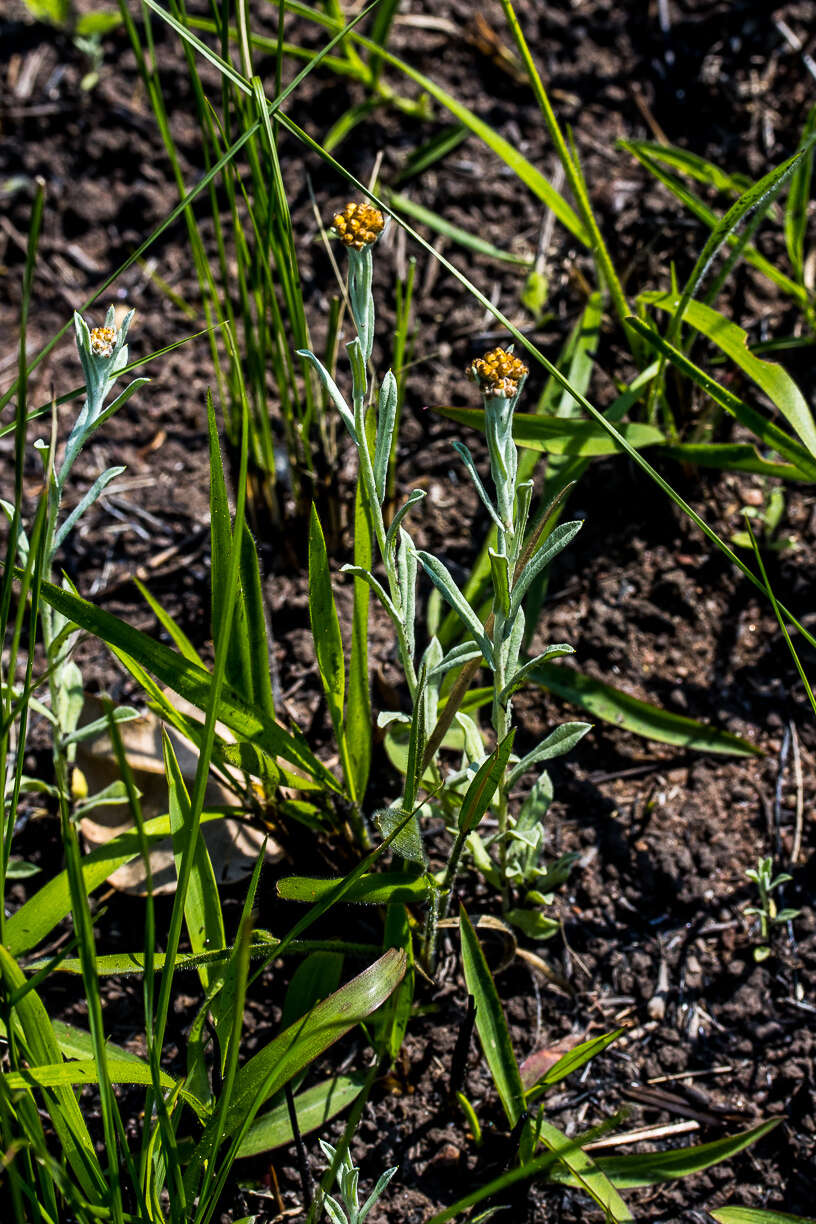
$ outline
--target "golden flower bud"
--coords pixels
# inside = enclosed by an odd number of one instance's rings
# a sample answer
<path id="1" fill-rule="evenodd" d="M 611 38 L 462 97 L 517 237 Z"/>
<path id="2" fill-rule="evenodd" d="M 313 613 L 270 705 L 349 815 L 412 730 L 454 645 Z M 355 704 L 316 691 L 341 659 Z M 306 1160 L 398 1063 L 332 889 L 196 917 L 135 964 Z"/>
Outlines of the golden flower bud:
<path id="1" fill-rule="evenodd" d="M 520 359 L 498 346 L 472 363 L 468 370 L 468 376 L 479 385 L 480 389 L 485 396 L 511 399 L 517 394 L 520 382 L 529 371 Z"/>
<path id="2" fill-rule="evenodd" d="M 345 245 L 360 251 L 377 240 L 384 227 L 384 219 L 381 212 L 366 202 L 359 203 L 349 202 L 342 211 L 333 217 L 333 228 L 336 235 Z"/>
<path id="3" fill-rule="evenodd" d="M 90 335 L 90 344 L 91 352 L 96 356 L 108 358 L 112 355 L 117 336 L 116 329 L 106 326 L 91 328 Z"/>

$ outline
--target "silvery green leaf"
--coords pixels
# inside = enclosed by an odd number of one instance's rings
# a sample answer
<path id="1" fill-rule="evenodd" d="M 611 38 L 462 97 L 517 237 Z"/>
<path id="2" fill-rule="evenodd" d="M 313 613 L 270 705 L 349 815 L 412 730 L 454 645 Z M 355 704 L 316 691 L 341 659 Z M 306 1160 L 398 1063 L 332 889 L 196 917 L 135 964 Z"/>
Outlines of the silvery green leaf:
<path id="1" fill-rule="evenodd" d="M 324 1201 L 324 1209 L 331 1220 L 333 1224 L 349 1224 L 348 1219 L 337 1201 L 331 1195 L 326 1195 Z"/>
<path id="2" fill-rule="evenodd" d="M 352 313 L 363 350 L 364 365 L 368 363 L 373 346 L 374 322 L 375 317 L 372 290 L 373 264 L 371 246 L 366 246 L 360 253 L 349 247 L 349 276 L 348 281 L 349 297 Z"/>
<path id="3" fill-rule="evenodd" d="M 481 763 L 485 755 L 485 745 L 480 731 L 474 719 L 468 714 L 458 711 L 454 718 L 464 733 L 463 770 L 475 762 Z"/>
<path id="4" fill-rule="evenodd" d="M 493 580 L 495 598 L 504 616 L 508 614 L 510 607 L 509 572 L 509 565 L 507 556 L 502 553 L 497 554 L 493 549 L 489 547 L 488 552 Z"/>
<path id="5" fill-rule="evenodd" d="M 429 677 L 429 681 L 437 683 L 447 672 L 453 668 L 461 666 L 481 656 L 481 648 L 471 641 L 465 641 L 454 646 L 441 660 L 434 668 Z"/>
<path id="6" fill-rule="evenodd" d="M 397 1171 L 398 1165 L 385 1171 L 380 1177 L 370 1195 L 361 1209 L 358 1214 L 358 1224 L 362 1224 L 371 1208 L 375 1205 Z"/>
<path id="7" fill-rule="evenodd" d="M 83 816 L 89 811 L 98 806 L 117 805 L 126 805 L 130 802 L 128 789 L 122 780 L 116 780 L 103 789 L 77 804 L 73 812 L 76 817 Z"/>
<path id="8" fill-rule="evenodd" d="M 316 370 L 323 385 L 338 411 L 355 445 L 359 445 L 353 415 L 335 382 L 320 360 L 308 350 L 297 350 L 298 355 L 308 360 Z"/>
<path id="9" fill-rule="evenodd" d="M 427 858 L 423 844 L 417 815 L 413 814 L 391 843 L 393 851 L 406 859 L 423 867 L 427 866 Z M 375 814 L 376 821 L 384 838 L 388 837 L 394 830 L 405 822 L 409 809 L 400 801 Z"/>
<path id="10" fill-rule="evenodd" d="M 366 409 L 366 397 L 367 385 L 366 362 L 361 345 L 361 339 L 357 337 L 346 345 L 347 352 L 351 366 L 352 374 L 354 413 L 355 426 L 360 443 L 368 446 L 367 438 L 364 428 L 364 421 Z"/>
<path id="11" fill-rule="evenodd" d="M 396 625 L 401 625 L 401 619 L 391 600 L 378 580 L 369 572 L 360 567 L 345 563 L 341 568 L 341 572 L 348 573 L 365 581 L 372 589 Z"/>
<path id="12" fill-rule="evenodd" d="M 426 670 L 428 674 L 428 682 L 430 683 L 433 675 L 438 669 L 443 657 L 443 650 L 441 644 L 436 636 L 432 636 L 422 656 L 422 665 Z"/>
<path id="13" fill-rule="evenodd" d="M 495 666 L 492 646 L 485 633 L 483 625 L 455 583 L 449 572 L 442 562 L 427 552 L 418 550 L 417 555 L 430 579 L 455 611 L 480 647 L 484 657 L 490 667 Z"/>
<path id="14" fill-rule="evenodd" d="M 523 610 L 518 609 L 512 619 L 508 621 L 509 631 L 506 642 L 502 648 L 504 652 L 504 675 L 511 674 L 517 670 L 519 657 L 524 639 L 526 620 Z"/>
<path id="15" fill-rule="evenodd" d="M 580 521 L 572 521 L 557 526 L 541 545 L 517 579 L 512 592 L 510 615 L 511 619 L 519 607 L 532 582 L 571 541 L 584 524 Z"/>
<path id="16" fill-rule="evenodd" d="M 424 499 L 426 495 L 425 491 L 417 489 L 411 492 L 407 500 L 399 510 L 395 514 L 386 534 L 386 553 L 391 548 L 393 541 L 400 526 L 405 517 L 412 507 Z"/>
<path id="17" fill-rule="evenodd" d="M 528 480 L 519 485 L 516 491 L 517 504 L 515 528 L 516 536 L 520 541 L 523 537 L 526 529 L 533 492 L 533 482 Z"/>
<path id="18" fill-rule="evenodd" d="M 55 712 L 60 726 L 66 736 L 75 730 L 84 704 L 84 694 L 82 676 L 79 668 L 72 660 L 68 660 L 58 670 L 56 680 Z"/>
<path id="19" fill-rule="evenodd" d="M 397 570 L 401 601 L 404 632 L 408 648 L 409 657 L 413 660 L 415 648 L 415 619 L 417 564 L 417 554 L 410 536 L 401 526 L 399 530 L 400 545 L 397 557 Z"/>
<path id="20" fill-rule="evenodd" d="M 501 881 L 499 873 L 489 855 L 483 840 L 477 832 L 473 832 L 468 835 L 467 844 L 471 852 L 475 865 L 488 883 L 497 890 L 501 890 Z"/>
<path id="21" fill-rule="evenodd" d="M 410 724 L 411 721 L 410 716 L 400 711 L 381 711 L 377 716 L 377 726 L 381 729 L 387 729 L 392 723 Z"/>
<path id="22" fill-rule="evenodd" d="M 471 452 L 466 445 L 458 441 L 454 441 L 453 446 L 462 459 L 479 496 L 497 527 L 503 531 L 510 525 L 502 522 L 482 482 L 475 465 Z"/>
<path id="23" fill-rule="evenodd" d="M 374 472 L 377 491 L 380 502 L 384 500 L 389 460 L 391 453 L 396 417 L 398 393 L 397 382 L 390 369 L 384 377 L 379 394 L 377 427 L 374 463 Z"/>
<path id="24" fill-rule="evenodd" d="M 537 666 L 552 659 L 575 653 L 573 647 L 567 644 L 554 644 L 547 647 L 545 651 L 526 662 L 514 675 L 502 691 L 499 698 L 502 705 L 523 683 L 528 673 Z"/>
<path id="25" fill-rule="evenodd" d="M 510 772 L 507 779 L 508 789 L 529 769 L 540 762 L 560 756 L 571 750 L 591 728 L 592 724 L 581 722 L 567 722 L 556 728 L 540 745 L 525 756 Z"/>
<path id="26" fill-rule="evenodd" d="M 109 729 L 109 721 L 107 717 L 102 717 L 80 727 L 63 736 L 62 741 L 63 745 L 82 742 L 103 734 Z M 140 717 L 139 711 L 131 707 L 123 706 L 112 711 L 112 719 L 117 724 L 135 720 Z"/>
<path id="27" fill-rule="evenodd" d="M 75 508 L 64 521 L 55 535 L 54 544 L 55 551 L 59 547 L 81 517 L 96 501 L 109 483 L 127 469 L 123 466 L 116 466 L 108 469 L 100 475 Z"/>

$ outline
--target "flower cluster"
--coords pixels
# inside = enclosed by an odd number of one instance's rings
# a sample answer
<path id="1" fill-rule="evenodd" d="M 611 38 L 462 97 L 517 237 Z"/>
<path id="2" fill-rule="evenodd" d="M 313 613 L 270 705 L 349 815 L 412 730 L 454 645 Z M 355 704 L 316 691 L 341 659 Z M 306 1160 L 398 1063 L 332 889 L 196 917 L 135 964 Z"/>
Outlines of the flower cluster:
<path id="1" fill-rule="evenodd" d="M 521 360 L 500 346 L 488 352 L 483 358 L 476 359 L 468 369 L 468 376 L 479 384 L 480 389 L 485 396 L 512 399 L 518 393 L 520 381 L 528 374 L 528 369 Z"/>
<path id="2" fill-rule="evenodd" d="M 95 356 L 106 358 L 111 357 L 117 338 L 117 330 L 110 326 L 99 326 L 90 329 L 90 349 Z"/>
<path id="3" fill-rule="evenodd" d="M 359 251 L 375 242 L 384 228 L 384 219 L 381 212 L 366 202 L 360 203 L 349 202 L 342 211 L 333 217 L 333 228 L 336 235 L 345 245 Z"/>

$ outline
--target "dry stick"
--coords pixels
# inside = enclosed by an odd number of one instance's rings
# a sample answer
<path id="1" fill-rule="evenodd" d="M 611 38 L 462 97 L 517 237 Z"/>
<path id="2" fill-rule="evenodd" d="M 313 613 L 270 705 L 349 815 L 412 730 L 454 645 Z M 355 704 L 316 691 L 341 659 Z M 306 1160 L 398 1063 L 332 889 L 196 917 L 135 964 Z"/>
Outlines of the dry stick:
<path id="1" fill-rule="evenodd" d="M 455 717 L 474 678 L 482 665 L 482 658 L 476 658 L 465 665 L 451 691 L 429 739 L 423 756 L 422 773 L 430 766 Z M 514 574 L 522 571 L 533 555 L 537 548 L 550 517 L 566 494 L 575 482 L 569 482 L 556 495 L 540 515 L 537 525 L 531 533 L 515 567 Z M 485 623 L 485 633 L 489 636 L 493 630 L 494 618 L 492 612 Z"/>
<path id="2" fill-rule="evenodd" d="M 796 866 L 800 857 L 802 840 L 804 805 L 802 764 L 798 736 L 795 726 L 791 720 L 790 726 L 792 734 L 793 764 L 793 770 L 796 789 L 796 805 L 794 834 L 791 852 L 791 865 Z"/>

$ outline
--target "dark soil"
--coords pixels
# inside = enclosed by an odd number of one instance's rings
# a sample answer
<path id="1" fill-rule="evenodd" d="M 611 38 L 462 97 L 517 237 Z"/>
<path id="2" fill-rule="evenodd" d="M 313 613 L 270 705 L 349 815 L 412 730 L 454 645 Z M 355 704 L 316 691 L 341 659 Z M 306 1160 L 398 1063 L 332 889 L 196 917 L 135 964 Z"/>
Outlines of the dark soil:
<path id="1" fill-rule="evenodd" d="M 750 739 L 763 755 L 741 759 L 675 751 L 601 722 L 564 763 L 557 763 L 548 850 L 580 856 L 555 905 L 564 933 L 537 949 L 566 983 L 560 989 L 519 958 L 496 976 L 519 1057 L 622 1026 L 618 1042 L 550 1098 L 550 1117 L 572 1135 L 626 1109 L 624 1132 L 655 1123 L 695 1125 L 665 1143 L 706 1142 L 778 1116 L 781 1124 L 749 1151 L 688 1181 L 627 1193 L 639 1220 L 705 1222 L 705 1208 L 732 1202 L 807 1214 L 816 1196 L 814 1074 L 814 727 L 811 712 L 769 606 L 627 458 L 595 462 L 571 498 L 586 527 L 554 570 L 538 635 L 575 645 L 578 667 L 631 693 Z M 572 126 L 598 219 L 631 295 L 686 277 L 707 235 L 614 141 L 664 137 L 731 170 L 758 177 L 795 150 L 816 86 L 805 57 L 785 40 L 781 20 L 812 50 L 816 4 L 668 0 L 669 27 L 661 28 L 656 6 L 595 0 L 521 0 L 516 7 L 562 122 Z M 69 37 L 37 23 L 13 0 L 0 15 L 0 202 L 0 368 L 5 386 L 14 377 L 21 277 L 35 179 L 46 180 L 46 213 L 35 278 L 29 344 L 33 356 L 177 203 L 175 183 L 123 31 L 106 36 L 100 82 L 90 93 L 79 86 L 88 65 Z M 213 377 L 207 342 L 198 338 L 154 364 L 152 381 L 109 423 L 81 459 L 77 497 L 101 468 L 123 462 L 128 470 L 75 537 L 62 563 L 83 594 L 151 633 L 156 625 L 131 580 L 137 573 L 200 647 L 209 639 L 208 478 L 205 396 Z M 401 1166 L 371 1224 L 418 1224 L 513 1161 L 513 1153 L 485 1065 L 472 1046 L 466 1088 L 486 1131 L 480 1150 L 447 1102 L 451 1057 L 466 1004 L 456 940 L 446 943 L 435 983 L 423 983 L 400 1063 L 375 1087 L 354 1146 L 367 1187 L 388 1164 Z M 459 574 L 466 573 L 487 525 L 450 446 L 457 432 L 425 406 L 474 401 L 458 372 L 498 334 L 455 280 L 418 250 L 415 353 L 399 455 L 399 490 L 422 486 L 428 493 L 417 534 Z M 549 176 L 557 164 L 530 93 L 490 46 L 507 42 L 500 3 L 408 0 L 392 48 L 473 108 Z M 542 208 L 472 137 L 408 188 L 416 201 L 515 253 L 535 253 Z M 328 759 L 330 738 L 311 645 L 302 557 L 260 518 L 257 523 L 284 707 Z M 104 294 L 93 318 L 111 301 L 137 307 L 131 352 L 144 354 L 201 329 L 199 295 L 183 221 L 178 221 Z M 548 250 L 549 316 L 537 330 L 519 303 L 520 272 L 447 245 L 444 252 L 554 359 L 584 305 L 591 264 L 556 224 Z M 319 329 L 332 280 L 311 213 L 307 175 L 324 217 L 346 197 L 342 182 L 285 137 L 280 152 L 300 246 L 309 320 Z M 769 555 L 769 576 L 778 595 L 812 627 L 814 600 L 813 498 L 806 485 L 787 489 L 782 528 L 794 547 Z M 382 152 L 382 180 L 391 183 L 412 149 L 447 123 L 444 113 L 423 124 L 382 108 L 340 146 L 338 157 L 364 181 Z M 665 476 L 725 539 L 742 528 L 741 507 L 763 505 L 769 486 L 759 478 L 701 474 L 665 464 Z M 761 966 L 754 962 L 755 932 L 742 910 L 755 899 L 744 871 L 767 853 L 793 874 L 784 902 L 803 911 Z M 293 1151 L 240 1166 L 223 1219 L 250 1212 L 298 1214 L 301 1190 Z M 168 105 L 188 185 L 205 170 L 182 55 L 156 23 Z M 789 334 L 799 324 L 789 305 L 756 275 L 736 275 L 723 302 L 753 339 Z M 320 71 L 291 98 L 290 114 L 318 138 L 362 92 Z M 537 1184 L 517 1195 L 506 1219 L 573 1222 L 601 1219 L 582 1194 Z M 391 229 L 377 251 L 377 369 L 389 361 L 395 267 L 411 252 Z M 41 404 L 79 381 L 72 339 L 68 333 L 30 379 L 30 403 Z M 129 978 L 105 996 L 112 1039 L 139 1043 L 142 987 Z M 629 370 L 617 333 L 602 334 L 590 397 L 604 408 Z M 16 850 L 52 873 L 61 865 L 57 820 L 47 812 L 23 828 Z M 141 903 L 113 894 L 99 928 L 100 948 L 129 947 L 142 922 Z M 274 1032 L 285 974 L 279 965 L 248 1007 L 249 1050 Z M 390 709 L 398 677 L 387 627 L 377 624 L 371 651 L 374 707 Z M 571 715 L 568 707 L 538 689 L 518 700 L 523 739 Z M 82 663 L 89 688 L 121 693 L 121 679 L 105 650 L 86 647 Z M 329 871 L 335 849 L 306 841 L 276 873 Z M 292 909 L 273 899 L 275 871 L 264 879 L 260 922 L 279 933 L 292 924 Z M 168 1054 L 183 1069 L 184 1033 L 198 998 L 178 998 Z M 332 496 L 347 517 L 354 475 L 351 455 L 342 452 Z M 816 386 L 809 349 L 782 356 L 810 400 Z M 393 796 L 398 784 L 382 754 L 375 764 L 371 809 Z M 48 994 L 52 1014 L 77 1018 L 82 1008 L 70 983 Z M 353 939 L 380 940 L 379 917 L 347 913 Z M 494 904 L 467 875 L 458 890 L 474 916 Z M 778 226 L 757 240 L 769 257 L 784 260 Z M 351 1037 L 338 1055 L 362 1066 L 364 1043 Z M 9 437 L 0 440 L 6 488 L 14 455 Z M 29 459 L 26 493 L 38 493 L 40 469 Z M 227 920 L 237 921 L 241 891 L 225 897 Z M 341 614 L 349 614 L 349 591 L 337 581 Z M 348 538 L 337 541 L 337 565 L 347 558 Z M 217 75 L 203 73 L 218 103 Z M 791 862 L 797 820 L 802 850 Z"/>

